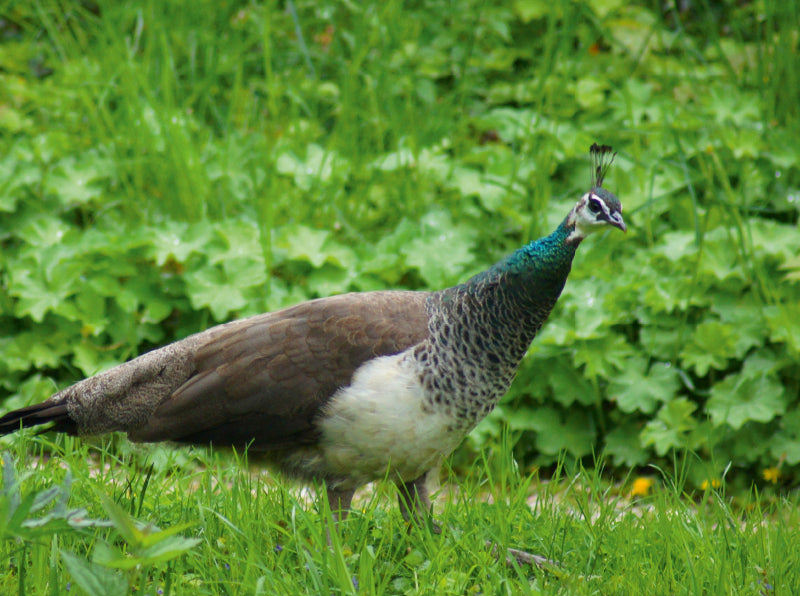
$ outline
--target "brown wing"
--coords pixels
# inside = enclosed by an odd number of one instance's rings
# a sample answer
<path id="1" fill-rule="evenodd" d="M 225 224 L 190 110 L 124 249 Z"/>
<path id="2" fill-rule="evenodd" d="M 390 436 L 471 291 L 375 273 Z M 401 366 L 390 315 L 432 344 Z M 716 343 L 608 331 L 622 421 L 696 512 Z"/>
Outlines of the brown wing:
<path id="1" fill-rule="evenodd" d="M 319 409 L 336 390 L 348 384 L 355 370 L 370 358 L 398 353 L 423 340 L 428 334 L 425 306 L 426 294 L 419 292 L 388 291 L 348 294 L 306 302 L 277 312 L 260 315 L 213 328 L 198 336 L 198 345 L 194 358 L 195 373 L 156 408 L 144 425 L 130 432 L 131 439 L 142 441 L 170 440 L 183 442 L 241 446 L 250 445 L 251 449 L 270 449 L 314 440 L 315 433 L 312 422 Z"/>

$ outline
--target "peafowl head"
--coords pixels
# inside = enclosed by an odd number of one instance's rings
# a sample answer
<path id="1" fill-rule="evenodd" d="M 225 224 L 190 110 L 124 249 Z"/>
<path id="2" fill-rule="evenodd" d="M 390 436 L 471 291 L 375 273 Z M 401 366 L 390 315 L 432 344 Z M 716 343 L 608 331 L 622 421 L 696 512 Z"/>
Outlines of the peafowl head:
<path id="1" fill-rule="evenodd" d="M 569 214 L 566 223 L 572 230 L 567 239 L 569 243 L 577 243 L 593 232 L 610 225 L 625 232 L 627 228 L 622 217 L 622 206 L 618 198 L 612 193 L 602 187 L 605 176 L 616 155 L 610 146 L 593 144 L 590 150 L 592 161 L 592 188 L 584 194 Z"/>

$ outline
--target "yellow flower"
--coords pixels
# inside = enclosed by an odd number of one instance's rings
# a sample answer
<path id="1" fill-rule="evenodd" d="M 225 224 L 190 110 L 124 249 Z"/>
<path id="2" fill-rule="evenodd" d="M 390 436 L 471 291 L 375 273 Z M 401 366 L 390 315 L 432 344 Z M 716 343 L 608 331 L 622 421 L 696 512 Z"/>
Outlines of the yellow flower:
<path id="1" fill-rule="evenodd" d="M 637 477 L 634 481 L 631 488 L 630 494 L 632 497 L 639 496 L 646 496 L 649 492 L 654 482 L 651 478 L 641 477 Z"/>
<path id="2" fill-rule="evenodd" d="M 776 485 L 781 476 L 780 470 L 776 467 L 771 467 L 763 470 L 762 474 L 764 479 L 765 480 Z"/>
<path id="3" fill-rule="evenodd" d="M 707 479 L 702 482 L 700 488 L 704 491 L 710 488 L 721 488 L 721 481 L 715 478 L 710 480 Z"/>

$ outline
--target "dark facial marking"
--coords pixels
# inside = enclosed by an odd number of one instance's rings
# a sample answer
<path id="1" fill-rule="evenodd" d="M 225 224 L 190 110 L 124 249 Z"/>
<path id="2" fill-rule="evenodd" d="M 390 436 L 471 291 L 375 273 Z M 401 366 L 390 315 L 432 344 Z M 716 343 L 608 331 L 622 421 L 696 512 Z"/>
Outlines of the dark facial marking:
<path id="1" fill-rule="evenodd" d="M 594 198 L 590 198 L 588 202 L 588 206 L 589 210 L 594 214 L 598 214 L 603 211 L 602 206 L 600 203 L 599 199 Z"/>

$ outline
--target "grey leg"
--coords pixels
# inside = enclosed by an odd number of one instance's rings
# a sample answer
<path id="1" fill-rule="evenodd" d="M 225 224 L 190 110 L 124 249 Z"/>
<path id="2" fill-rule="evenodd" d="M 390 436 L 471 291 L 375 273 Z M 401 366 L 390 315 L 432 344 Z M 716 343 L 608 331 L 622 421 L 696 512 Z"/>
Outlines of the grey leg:
<path id="1" fill-rule="evenodd" d="M 334 523 L 345 520 L 349 513 L 352 499 L 354 494 L 354 490 L 339 490 L 327 488 L 326 492 Z M 332 528 L 326 523 L 326 530 L 328 546 L 332 545 L 331 534 Z"/>
<path id="2" fill-rule="evenodd" d="M 328 488 L 326 489 L 329 505 L 335 521 L 344 520 L 346 519 L 350 509 L 352 500 L 354 494 L 354 490 L 340 490 Z"/>
<path id="3" fill-rule="evenodd" d="M 427 472 L 422 476 L 412 481 L 404 483 L 398 483 L 398 502 L 401 513 L 406 522 L 422 523 L 430 519 L 433 533 L 440 534 L 442 529 L 431 517 L 432 504 L 430 499 L 427 481 L 432 473 L 438 474 L 438 469 Z M 507 548 L 505 556 L 505 563 L 510 566 L 517 564 L 521 566 L 532 565 L 545 569 L 557 567 L 558 563 L 541 556 L 515 549 Z M 491 549 L 492 553 L 498 560 L 502 557 L 497 545 L 490 541 L 486 541 L 487 547 Z"/>
<path id="4" fill-rule="evenodd" d="M 413 481 L 402 483 L 398 483 L 398 502 L 401 514 L 406 522 L 423 522 L 431 518 L 432 505 L 427 484 L 428 478 L 432 471 L 429 471 Z M 441 533 L 441 528 L 436 522 L 431 520 L 433 533 L 437 534 Z"/>
<path id="5" fill-rule="evenodd" d="M 427 482 L 430 472 L 410 482 L 398 484 L 399 495 L 398 500 L 400 511 L 405 521 L 420 523 L 430 519 L 432 532 L 436 534 L 441 533 L 441 528 L 430 516 L 432 507 Z M 349 513 L 354 491 L 350 490 L 339 490 L 327 488 L 327 497 L 335 523 L 345 520 Z M 540 567 L 553 566 L 558 564 L 542 557 L 514 549 L 508 548 L 506 558 L 506 563 L 512 566 L 512 559 L 521 565 L 536 565 Z M 497 546 L 487 540 L 487 545 L 491 548 L 494 555 L 499 559 Z M 326 529 L 328 545 L 331 546 L 331 527 Z"/>

